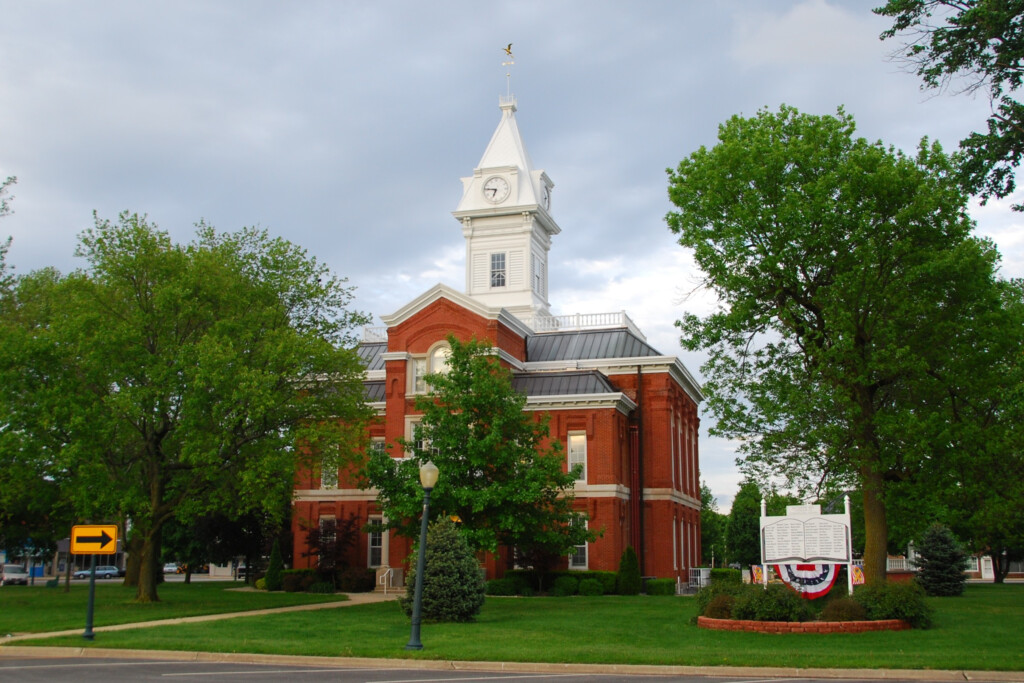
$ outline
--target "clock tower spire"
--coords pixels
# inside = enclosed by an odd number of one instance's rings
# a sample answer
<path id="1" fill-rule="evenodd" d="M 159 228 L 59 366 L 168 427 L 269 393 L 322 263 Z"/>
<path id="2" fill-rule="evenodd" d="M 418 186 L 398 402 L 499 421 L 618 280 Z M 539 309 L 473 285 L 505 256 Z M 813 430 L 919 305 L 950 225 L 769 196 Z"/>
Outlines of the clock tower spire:
<path id="1" fill-rule="evenodd" d="M 501 119 L 472 176 L 462 178 L 463 195 L 453 215 L 461 222 L 466 244 L 466 294 L 487 305 L 504 308 L 529 324 L 536 317 L 550 316 L 548 297 L 548 257 L 552 237 L 561 230 L 550 214 L 552 182 L 543 170 L 535 169 L 521 138 L 515 116 L 517 105 L 514 96 L 509 94 L 499 98 Z"/>

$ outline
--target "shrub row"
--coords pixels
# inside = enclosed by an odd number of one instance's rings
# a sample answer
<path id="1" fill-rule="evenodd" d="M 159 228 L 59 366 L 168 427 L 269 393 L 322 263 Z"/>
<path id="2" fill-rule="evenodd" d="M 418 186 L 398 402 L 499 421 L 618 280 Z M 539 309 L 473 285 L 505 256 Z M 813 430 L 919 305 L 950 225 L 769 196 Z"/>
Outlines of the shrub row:
<path id="1" fill-rule="evenodd" d="M 814 618 L 816 605 L 804 599 L 795 592 L 780 584 L 772 584 L 767 587 L 713 581 L 711 585 L 700 590 L 696 597 L 699 615 L 719 619 L 802 622 Z M 888 583 L 875 586 L 861 586 L 849 598 L 837 590 L 835 598 L 822 602 L 820 619 L 824 621 L 849 621 L 898 619 L 906 621 L 914 628 L 927 628 L 931 625 L 932 611 L 925 601 L 924 590 L 913 584 Z"/>
<path id="2" fill-rule="evenodd" d="M 617 576 L 616 572 L 598 571 L 554 571 L 545 573 L 542 582 L 535 572 L 527 570 L 514 570 L 506 573 L 503 578 L 490 580 L 486 585 L 486 594 L 494 596 L 533 596 L 540 592 L 540 586 L 549 595 L 558 597 L 576 595 L 595 596 L 617 594 Z M 647 595 L 676 595 L 676 579 L 666 578 L 664 579 L 648 579 L 644 584 Z"/>
<path id="3" fill-rule="evenodd" d="M 280 590 L 287 592 L 301 592 L 332 593 L 336 591 L 345 592 L 368 592 L 374 589 L 376 580 L 374 569 L 349 567 L 335 572 L 320 572 L 314 569 L 293 569 L 280 571 Z M 269 577 L 257 579 L 256 584 L 257 589 L 270 590 Z"/>

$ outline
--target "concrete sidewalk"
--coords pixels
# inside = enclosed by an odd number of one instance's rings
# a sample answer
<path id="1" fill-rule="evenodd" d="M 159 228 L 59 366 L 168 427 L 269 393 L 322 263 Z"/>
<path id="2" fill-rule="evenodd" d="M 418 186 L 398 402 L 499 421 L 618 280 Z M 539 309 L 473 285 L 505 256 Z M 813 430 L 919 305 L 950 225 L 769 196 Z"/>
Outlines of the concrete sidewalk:
<path id="1" fill-rule="evenodd" d="M 386 595 L 378 592 L 348 594 L 348 600 L 342 601 L 290 606 L 247 611 L 194 616 L 93 627 L 93 632 L 98 633 L 118 631 L 158 626 L 225 620 L 242 617 L 337 608 L 392 600 L 396 600 L 402 592 L 396 591 Z M 83 628 L 78 629 L 38 633 L 22 633 L 0 638 L 0 655 L 9 643 L 25 640 L 32 640 L 72 635 L 81 635 Z"/>

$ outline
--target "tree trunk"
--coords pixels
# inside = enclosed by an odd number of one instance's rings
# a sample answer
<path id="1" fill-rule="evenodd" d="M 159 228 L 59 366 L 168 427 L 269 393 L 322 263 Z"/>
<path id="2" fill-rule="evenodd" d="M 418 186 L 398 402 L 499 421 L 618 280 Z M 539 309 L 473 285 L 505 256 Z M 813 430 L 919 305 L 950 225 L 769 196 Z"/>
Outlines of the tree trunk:
<path id="1" fill-rule="evenodd" d="M 157 593 L 158 579 L 160 572 L 159 559 L 161 547 L 161 531 L 159 527 L 143 534 L 143 539 L 138 578 L 138 588 L 136 601 L 142 603 L 158 602 L 159 598 Z"/>
<path id="2" fill-rule="evenodd" d="M 129 586 L 138 586 L 141 566 L 142 554 L 142 537 L 135 532 L 126 545 L 126 572 L 124 581 L 124 585 Z"/>
<path id="3" fill-rule="evenodd" d="M 884 479 L 880 474 L 872 470 L 870 466 L 863 466 L 861 473 L 865 527 L 865 549 L 863 562 L 866 584 L 882 583 L 886 582 L 888 533 L 884 495 Z"/>

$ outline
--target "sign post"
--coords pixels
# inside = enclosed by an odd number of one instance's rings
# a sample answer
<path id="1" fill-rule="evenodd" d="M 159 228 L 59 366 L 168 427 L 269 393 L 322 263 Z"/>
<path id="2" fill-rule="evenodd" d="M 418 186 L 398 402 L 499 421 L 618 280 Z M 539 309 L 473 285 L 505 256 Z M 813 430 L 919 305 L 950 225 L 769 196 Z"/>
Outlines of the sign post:
<path id="1" fill-rule="evenodd" d="M 95 593 L 96 554 L 116 554 L 118 525 L 77 525 L 72 528 L 70 543 L 70 553 L 75 554 L 87 554 L 91 555 L 90 564 L 89 597 L 87 605 L 86 624 L 83 639 L 94 640 L 93 624 Z"/>
<path id="2" fill-rule="evenodd" d="M 767 516 L 766 511 L 766 502 L 761 500 L 760 538 L 764 583 L 767 584 L 767 568 L 770 563 L 778 564 L 780 571 L 787 565 L 797 564 L 789 573 L 805 571 L 817 572 L 815 566 L 821 565 L 823 573 L 819 576 L 810 577 L 799 574 L 782 579 L 791 585 L 793 581 L 798 583 L 806 597 L 820 597 L 832 587 L 830 581 L 826 587 L 827 573 L 832 571 L 831 581 L 835 580 L 834 570 L 827 569 L 843 564 L 847 566 L 848 593 L 852 595 L 852 554 L 849 500 L 846 496 L 843 514 L 822 514 L 819 505 L 788 506 L 786 516 Z M 818 586 L 822 592 L 814 593 Z"/>

